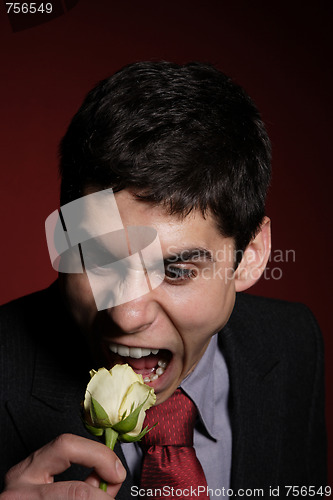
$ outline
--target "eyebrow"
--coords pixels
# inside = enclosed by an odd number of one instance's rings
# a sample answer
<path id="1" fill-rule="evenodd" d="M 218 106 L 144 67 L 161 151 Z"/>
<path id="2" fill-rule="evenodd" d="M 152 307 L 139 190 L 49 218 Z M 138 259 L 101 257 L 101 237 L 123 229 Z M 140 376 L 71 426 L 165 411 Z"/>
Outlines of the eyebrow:
<path id="1" fill-rule="evenodd" d="M 205 261 L 215 262 L 211 251 L 207 249 L 200 247 L 184 249 L 178 251 L 172 252 L 164 258 L 164 263 L 166 264 L 183 262 L 187 262 L 192 260 L 196 260 Z"/>

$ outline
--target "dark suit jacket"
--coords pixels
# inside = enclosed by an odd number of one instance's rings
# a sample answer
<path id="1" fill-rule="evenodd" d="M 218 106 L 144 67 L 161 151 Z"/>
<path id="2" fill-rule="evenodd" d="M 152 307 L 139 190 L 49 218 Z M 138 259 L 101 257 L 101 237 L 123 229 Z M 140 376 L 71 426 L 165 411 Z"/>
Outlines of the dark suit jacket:
<path id="1" fill-rule="evenodd" d="M 324 416 L 323 351 L 320 332 L 312 315 L 304 305 L 238 294 L 234 311 L 227 325 L 219 334 L 219 344 L 225 355 L 230 375 L 230 408 L 233 442 L 231 487 L 235 490 L 239 488 L 264 488 L 264 498 L 269 498 L 269 487 L 280 487 L 280 498 L 286 496 L 285 486 L 324 486 L 326 482 L 326 442 Z M 2 307 L 0 315 L 0 476 L 2 481 L 6 470 L 63 432 L 75 433 L 91 438 L 83 426 L 80 416 L 80 402 L 83 398 L 90 370 L 94 366 L 83 339 L 65 310 L 55 283 L 48 289 L 14 301 Z M 87 476 L 87 470 L 73 465 L 70 470 L 61 475 L 61 479 L 81 479 Z M 130 499 L 131 478 L 129 474 L 117 498 Z M 120 447 L 116 451 L 125 463 Z"/>

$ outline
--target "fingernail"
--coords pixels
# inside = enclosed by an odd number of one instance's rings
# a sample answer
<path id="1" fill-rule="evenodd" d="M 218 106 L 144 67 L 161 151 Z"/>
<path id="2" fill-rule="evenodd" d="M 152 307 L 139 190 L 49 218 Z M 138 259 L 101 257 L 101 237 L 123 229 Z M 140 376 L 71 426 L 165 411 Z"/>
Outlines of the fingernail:
<path id="1" fill-rule="evenodd" d="M 126 475 L 126 471 L 120 460 L 121 459 L 117 459 L 115 463 L 115 467 L 119 478 L 122 482 L 125 479 Z"/>

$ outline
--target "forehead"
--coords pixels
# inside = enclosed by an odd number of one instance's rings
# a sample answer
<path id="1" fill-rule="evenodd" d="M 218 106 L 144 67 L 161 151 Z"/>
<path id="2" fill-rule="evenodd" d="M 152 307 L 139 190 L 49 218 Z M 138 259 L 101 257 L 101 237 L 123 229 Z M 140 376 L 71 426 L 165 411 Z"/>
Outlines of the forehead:
<path id="1" fill-rule="evenodd" d="M 219 231 L 215 218 L 208 212 L 204 217 L 200 210 L 192 210 L 186 217 L 178 214 L 170 214 L 163 205 L 156 205 L 139 198 L 133 190 L 125 189 L 114 194 L 112 190 L 101 190 L 91 187 L 85 190 L 85 197 L 81 199 L 84 205 L 80 209 L 80 219 L 75 230 L 86 239 L 125 228 L 125 234 L 128 227 L 136 228 L 153 228 L 157 233 L 164 256 L 192 249 L 206 249 L 213 254 L 226 246 L 230 249 L 234 247 L 233 238 L 224 237 Z"/>
<path id="2" fill-rule="evenodd" d="M 180 248 L 207 248 L 211 250 L 219 248 L 220 246 L 231 242 L 231 239 L 223 236 L 218 229 L 214 217 L 209 213 L 204 217 L 200 210 L 192 210 L 188 215 L 184 217 L 177 214 L 170 214 L 166 208 L 160 205 L 154 205 L 137 198 L 134 193 L 128 190 L 124 190 L 115 194 L 116 201 L 122 221 L 125 226 L 148 226 L 152 227 L 156 230 L 164 250 L 167 245 L 176 245 Z"/>

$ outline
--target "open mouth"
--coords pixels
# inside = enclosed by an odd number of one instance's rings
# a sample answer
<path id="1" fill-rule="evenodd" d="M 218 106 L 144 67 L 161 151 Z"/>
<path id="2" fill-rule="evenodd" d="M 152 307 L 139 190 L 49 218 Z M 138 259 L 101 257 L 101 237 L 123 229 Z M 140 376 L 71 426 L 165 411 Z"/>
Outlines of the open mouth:
<path id="1" fill-rule="evenodd" d="M 164 375 L 172 356 L 171 352 L 165 349 L 131 347 L 120 344 L 113 343 L 109 343 L 108 348 L 111 355 L 113 365 L 114 364 L 129 364 L 137 374 L 141 374 L 145 383 L 154 382 Z"/>

